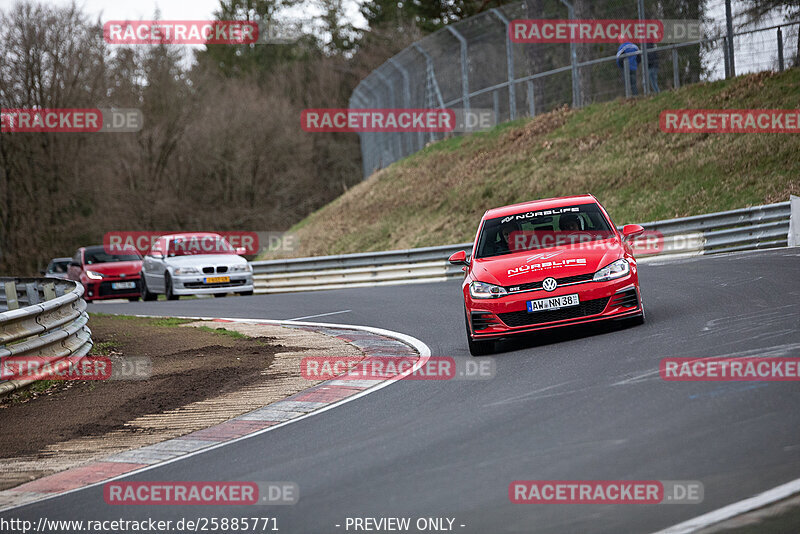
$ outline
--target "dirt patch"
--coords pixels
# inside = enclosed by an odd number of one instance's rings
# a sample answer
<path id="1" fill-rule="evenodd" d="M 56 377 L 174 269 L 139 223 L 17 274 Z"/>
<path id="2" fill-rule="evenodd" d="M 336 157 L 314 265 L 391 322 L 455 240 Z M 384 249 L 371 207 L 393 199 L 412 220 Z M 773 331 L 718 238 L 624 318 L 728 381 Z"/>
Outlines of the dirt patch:
<path id="1" fill-rule="evenodd" d="M 182 325 L 173 320 L 163 321 L 141 318 L 92 317 L 90 321 L 96 353 L 115 358 L 145 356 L 152 360 L 152 374 L 148 380 L 56 382 L 38 393 L 21 392 L 0 400 L 0 425 L 16 431 L 0 433 L 0 489 L 5 489 L 30 480 L 112 454 L 173 438 L 210 426 L 279 400 L 318 383 L 300 378 L 299 358 L 315 355 L 363 355 L 360 350 L 336 338 L 315 333 L 276 326 L 205 323 L 203 328 L 190 328 L 204 323 Z"/>

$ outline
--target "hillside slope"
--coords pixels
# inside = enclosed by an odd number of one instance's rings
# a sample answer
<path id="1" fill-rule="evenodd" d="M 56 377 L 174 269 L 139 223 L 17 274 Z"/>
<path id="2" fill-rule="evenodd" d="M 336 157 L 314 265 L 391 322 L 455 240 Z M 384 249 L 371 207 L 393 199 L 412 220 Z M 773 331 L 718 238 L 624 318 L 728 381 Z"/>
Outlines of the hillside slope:
<path id="1" fill-rule="evenodd" d="M 800 109 L 800 68 L 781 73 L 763 73 L 707 84 L 700 84 L 646 98 L 597 104 L 577 111 L 563 110 L 503 124 L 490 131 L 436 142 L 421 151 L 378 172 L 293 227 L 301 244 L 295 255 L 302 256 L 398 249 L 472 241 L 480 217 L 487 208 L 534 199 L 592 192 L 604 205 L 618 224 L 657 220 L 788 200 L 790 194 L 800 195 L 800 134 L 666 134 L 659 130 L 659 114 L 663 109 L 700 108 L 729 109 Z"/>

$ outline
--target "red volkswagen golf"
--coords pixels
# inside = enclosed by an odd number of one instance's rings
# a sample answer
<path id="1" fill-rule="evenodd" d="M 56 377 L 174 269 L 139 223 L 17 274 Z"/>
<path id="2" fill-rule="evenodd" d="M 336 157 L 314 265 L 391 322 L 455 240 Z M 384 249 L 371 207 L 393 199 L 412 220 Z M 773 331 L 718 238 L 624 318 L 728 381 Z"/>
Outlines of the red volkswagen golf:
<path id="1" fill-rule="evenodd" d="M 467 338 L 472 355 L 487 354 L 493 350 L 495 340 L 516 334 L 562 326 L 612 319 L 629 319 L 635 323 L 643 323 L 645 314 L 640 293 L 636 263 L 629 241 L 644 231 L 640 225 L 627 225 L 619 232 L 604 209 L 591 194 L 535 201 L 492 209 L 483 214 L 470 259 L 463 250 L 449 257 L 450 263 L 465 266 L 466 275 L 463 285 Z"/>

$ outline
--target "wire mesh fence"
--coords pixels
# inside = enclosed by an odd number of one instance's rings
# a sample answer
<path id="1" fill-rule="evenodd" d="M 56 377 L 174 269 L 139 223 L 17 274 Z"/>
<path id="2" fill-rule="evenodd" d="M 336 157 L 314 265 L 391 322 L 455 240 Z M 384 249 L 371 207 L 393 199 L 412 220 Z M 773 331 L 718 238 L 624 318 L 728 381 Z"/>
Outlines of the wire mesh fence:
<path id="1" fill-rule="evenodd" d="M 348 107 L 362 109 L 384 108 L 478 110 L 491 111 L 497 123 L 551 111 L 565 105 L 577 107 L 627 96 L 671 89 L 688 84 L 719 79 L 738 73 L 783 69 L 798 63 L 798 23 L 785 22 L 780 16 L 752 21 L 747 13 L 734 11 L 730 19 L 734 28 L 732 55 L 728 42 L 725 0 L 707 0 L 703 17 L 697 9 L 665 13 L 664 2 L 653 0 L 617 0 L 607 2 L 605 13 L 581 13 L 579 2 L 574 5 L 568 0 L 527 0 L 496 8 L 445 27 L 408 47 L 387 61 L 362 80 L 351 96 Z M 517 19 L 668 19 L 697 21 L 701 38 L 651 45 L 633 54 L 617 57 L 618 43 L 514 42 L 508 28 Z M 421 149 L 428 143 L 456 133 L 418 132 L 361 132 L 360 137 L 364 177 Z M 638 61 L 642 64 L 634 78 L 625 81 L 629 61 Z"/>

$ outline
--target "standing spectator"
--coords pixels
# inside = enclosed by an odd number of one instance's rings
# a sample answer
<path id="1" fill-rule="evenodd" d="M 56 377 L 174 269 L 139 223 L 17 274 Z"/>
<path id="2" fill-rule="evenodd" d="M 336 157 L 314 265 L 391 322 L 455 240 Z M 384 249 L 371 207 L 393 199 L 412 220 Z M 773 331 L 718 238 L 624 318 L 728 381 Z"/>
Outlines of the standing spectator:
<path id="1" fill-rule="evenodd" d="M 650 87 L 654 93 L 659 93 L 660 91 L 658 84 L 659 54 L 653 43 L 646 43 L 647 55 L 647 61 L 649 76 Z"/>
<path id="2" fill-rule="evenodd" d="M 623 76 L 623 87 L 625 80 L 624 76 L 629 76 L 632 95 L 638 95 L 638 91 L 636 77 L 638 66 L 641 60 L 640 55 L 624 58 L 620 56 L 624 55 L 639 52 L 639 48 L 634 44 L 622 38 L 619 39 L 621 43 L 616 54 L 617 60 L 617 64 Z M 628 72 L 625 72 L 625 59 L 627 59 L 629 63 L 629 67 Z"/>

